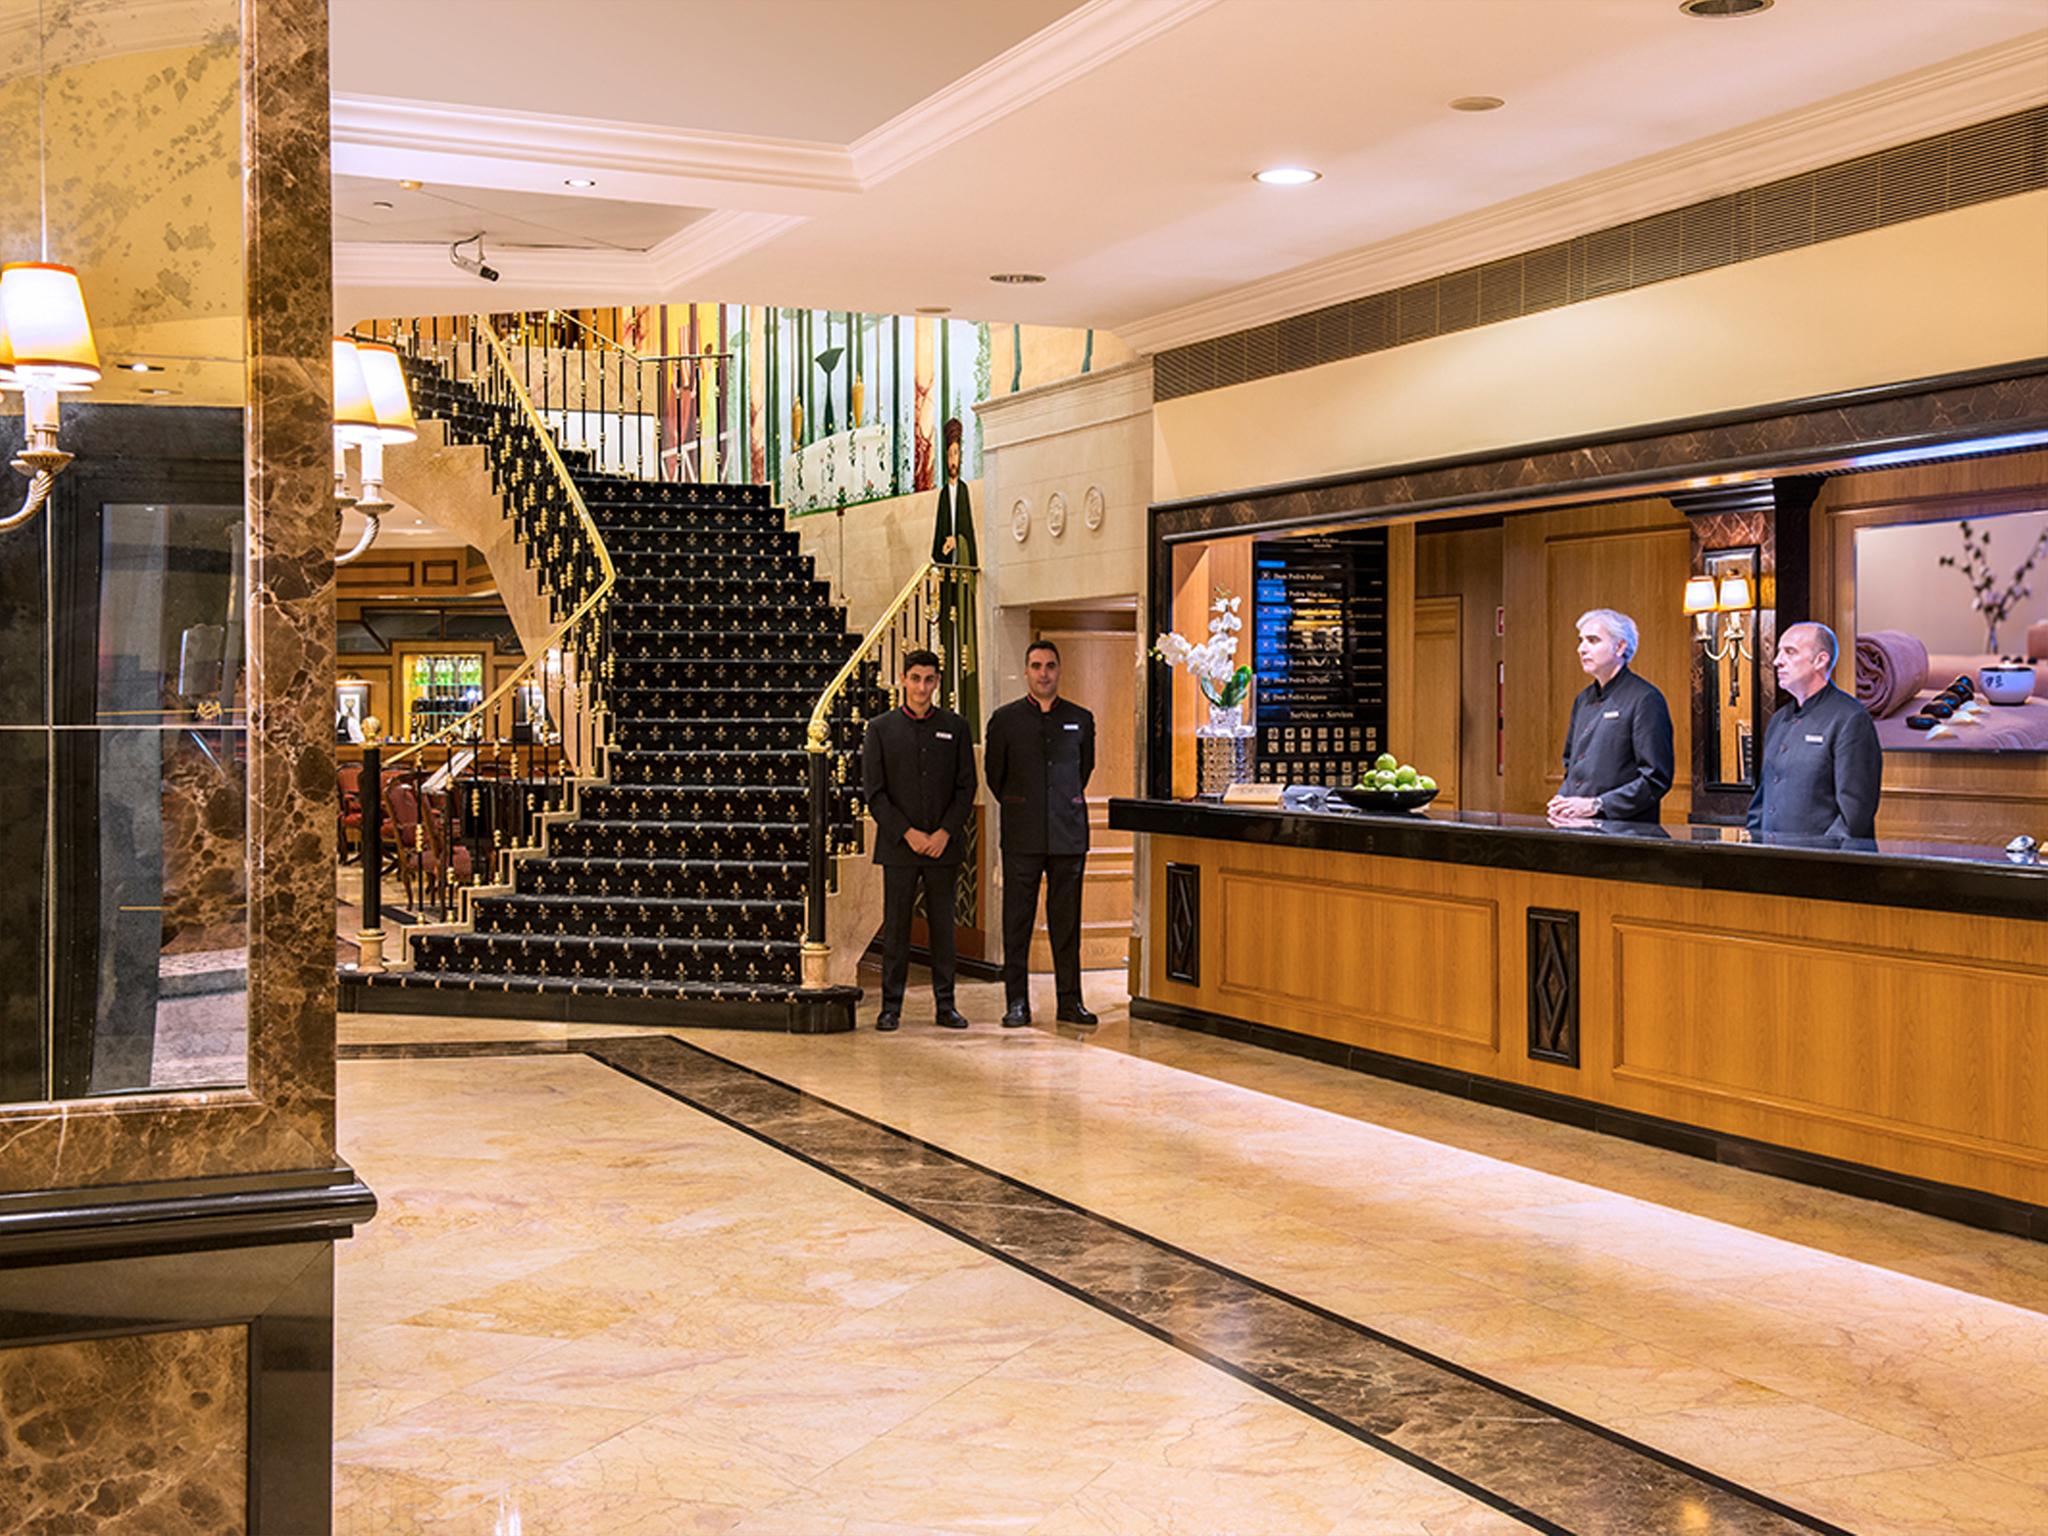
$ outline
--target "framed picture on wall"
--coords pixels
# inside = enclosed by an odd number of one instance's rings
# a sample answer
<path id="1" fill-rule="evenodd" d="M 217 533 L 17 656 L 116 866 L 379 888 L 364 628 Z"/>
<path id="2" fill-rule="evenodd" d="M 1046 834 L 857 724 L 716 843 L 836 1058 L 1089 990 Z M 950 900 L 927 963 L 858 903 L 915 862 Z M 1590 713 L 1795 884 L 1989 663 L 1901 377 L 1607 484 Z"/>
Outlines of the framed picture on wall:
<path id="1" fill-rule="evenodd" d="M 336 700 L 335 739 L 337 743 L 361 744 L 364 738 L 363 721 L 370 713 L 369 700 L 370 684 L 366 681 L 343 681 L 336 684 Z"/>

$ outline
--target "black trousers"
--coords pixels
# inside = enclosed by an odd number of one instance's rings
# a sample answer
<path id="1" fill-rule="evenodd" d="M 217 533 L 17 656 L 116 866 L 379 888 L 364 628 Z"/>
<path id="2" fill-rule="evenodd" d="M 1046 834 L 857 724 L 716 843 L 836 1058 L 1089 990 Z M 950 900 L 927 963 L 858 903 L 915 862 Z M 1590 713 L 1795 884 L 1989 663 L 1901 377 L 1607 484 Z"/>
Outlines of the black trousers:
<path id="1" fill-rule="evenodd" d="M 1003 910 L 1004 961 L 1003 974 L 1007 1003 L 1029 1001 L 1029 956 L 1041 878 L 1045 881 L 1047 926 L 1054 963 L 1057 1002 L 1062 1006 L 1081 1003 L 1080 948 L 1082 896 L 1086 855 L 1023 855 L 1003 854 L 1004 885 Z"/>
<path id="2" fill-rule="evenodd" d="M 923 862 L 914 866 L 883 866 L 884 887 L 882 1013 L 900 1012 L 908 975 L 913 909 L 917 892 L 921 884 L 925 896 L 933 992 L 937 1007 L 942 1010 L 955 1006 L 955 886 L 959 865 Z"/>

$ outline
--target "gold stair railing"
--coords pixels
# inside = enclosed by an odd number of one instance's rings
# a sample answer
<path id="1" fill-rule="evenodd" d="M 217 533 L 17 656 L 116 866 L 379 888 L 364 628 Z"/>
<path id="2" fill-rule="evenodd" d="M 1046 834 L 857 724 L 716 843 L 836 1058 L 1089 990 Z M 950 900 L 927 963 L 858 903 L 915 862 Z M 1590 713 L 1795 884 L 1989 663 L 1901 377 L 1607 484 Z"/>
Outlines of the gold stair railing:
<path id="1" fill-rule="evenodd" d="M 545 458 L 547 484 L 535 484 L 507 438 L 491 430 L 502 494 L 544 591 L 571 610 L 517 668 L 463 714 L 382 762 L 380 742 L 366 741 L 361 786 L 364 852 L 363 926 L 358 938 L 360 972 L 384 970 L 381 878 L 382 822 L 387 784 L 413 808 L 409 847 L 399 847 L 399 867 L 417 920 L 431 904 L 440 921 L 468 921 L 468 897 L 476 886 L 508 877 L 510 856 L 535 848 L 542 817 L 565 808 L 571 788 L 596 778 L 608 743 L 604 690 L 611 677 L 610 602 L 617 580 L 613 560 L 543 416 L 536 410 L 507 344 L 487 317 L 470 318 L 471 369 L 463 383 L 489 405 L 508 406 Z M 414 357 L 434 360 L 452 380 L 456 372 L 446 354 L 415 350 Z"/>
<path id="2" fill-rule="evenodd" d="M 833 835 L 835 799 L 850 799 L 861 722 L 851 710 L 862 679 L 871 668 L 880 686 L 893 697 L 898 693 L 903 655 L 922 648 L 941 652 L 942 617 L 949 608 L 957 614 L 956 633 L 972 633 L 972 613 L 979 571 L 976 567 L 925 562 L 867 630 L 861 642 L 820 695 L 810 715 L 806 735 L 809 829 L 805 932 L 802 950 L 802 985 L 807 992 L 831 986 L 830 897 L 837 892 L 836 860 L 861 852 L 858 842 L 834 843 Z M 956 669 L 942 665 L 942 703 L 952 704 L 951 681 Z"/>

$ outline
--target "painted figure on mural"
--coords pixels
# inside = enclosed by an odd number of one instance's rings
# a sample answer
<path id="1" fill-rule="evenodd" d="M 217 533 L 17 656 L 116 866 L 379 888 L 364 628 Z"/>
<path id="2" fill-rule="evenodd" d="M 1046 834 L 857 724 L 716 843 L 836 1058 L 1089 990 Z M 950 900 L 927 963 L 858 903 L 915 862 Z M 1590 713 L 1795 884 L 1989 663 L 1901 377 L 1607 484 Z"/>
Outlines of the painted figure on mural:
<path id="1" fill-rule="evenodd" d="M 971 738 L 979 741 L 981 720 L 978 703 L 978 640 L 972 588 L 948 581 L 942 588 L 939 621 L 943 689 L 949 705 L 967 721 Z M 967 487 L 961 476 L 964 432 L 959 418 L 949 418 L 944 425 L 945 480 L 939 488 L 931 555 L 934 564 L 974 567 L 978 564 L 971 505 Z"/>

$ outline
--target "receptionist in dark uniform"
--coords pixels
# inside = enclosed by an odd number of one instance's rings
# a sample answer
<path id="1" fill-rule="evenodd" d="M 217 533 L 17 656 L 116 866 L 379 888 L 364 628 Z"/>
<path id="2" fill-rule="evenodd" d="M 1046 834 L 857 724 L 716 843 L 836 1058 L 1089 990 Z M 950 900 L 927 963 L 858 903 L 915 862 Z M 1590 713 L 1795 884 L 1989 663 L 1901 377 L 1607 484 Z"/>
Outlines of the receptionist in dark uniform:
<path id="1" fill-rule="evenodd" d="M 936 1022 L 946 1028 L 967 1028 L 967 1021 L 955 1008 L 955 880 L 964 855 L 964 828 L 973 808 L 976 786 L 974 755 L 963 717 L 934 703 L 939 680 L 939 657 L 930 650 L 912 650 L 903 657 L 904 705 L 868 720 L 863 740 L 863 793 L 877 829 L 873 861 L 882 868 L 884 892 L 882 1006 L 875 1028 L 886 1032 L 898 1028 L 907 978 L 913 907 L 920 885 L 925 896 Z"/>
<path id="2" fill-rule="evenodd" d="M 1657 822 L 1661 800 L 1673 782 L 1675 763 L 1673 728 L 1669 709 L 1661 692 L 1630 669 L 1640 639 L 1635 621 L 1613 610 L 1595 609 L 1578 619 L 1578 654 L 1582 667 L 1593 679 L 1572 704 L 1564 748 L 1564 778 L 1558 794 L 1547 805 L 1548 816 L 1561 823 L 1599 819 L 1635 822 Z"/>
<path id="3" fill-rule="evenodd" d="M 1785 837 L 1866 841 L 1873 838 L 1882 776 L 1882 755 L 1875 727 L 1866 709 L 1829 680 L 1840 648 L 1834 631 L 1817 622 L 1792 625 L 1778 641 L 1775 663 L 1778 684 L 1795 702 L 1775 711 L 1765 729 L 1757 785 L 1746 817 L 1750 832 Z"/>

